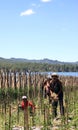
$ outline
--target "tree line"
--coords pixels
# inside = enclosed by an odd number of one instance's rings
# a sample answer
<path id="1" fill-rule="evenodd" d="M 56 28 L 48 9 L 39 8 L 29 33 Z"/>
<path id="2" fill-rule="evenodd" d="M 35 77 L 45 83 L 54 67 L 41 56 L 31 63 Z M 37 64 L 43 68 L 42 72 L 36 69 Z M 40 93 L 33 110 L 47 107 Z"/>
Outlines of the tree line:
<path id="1" fill-rule="evenodd" d="M 20 63 L 14 62 L 9 62 L 7 61 L 3 62 L 5 61 L 0 61 L 0 69 L 3 68 L 1 69 L 5 69 L 18 70 L 16 71 L 22 70 L 29 71 L 29 70 L 33 72 L 48 72 L 52 71 L 61 72 L 78 72 L 78 64 L 55 64 L 41 63 L 37 63 L 33 62 L 35 63 L 26 62 L 28 63 L 24 62 L 18 62 Z"/>

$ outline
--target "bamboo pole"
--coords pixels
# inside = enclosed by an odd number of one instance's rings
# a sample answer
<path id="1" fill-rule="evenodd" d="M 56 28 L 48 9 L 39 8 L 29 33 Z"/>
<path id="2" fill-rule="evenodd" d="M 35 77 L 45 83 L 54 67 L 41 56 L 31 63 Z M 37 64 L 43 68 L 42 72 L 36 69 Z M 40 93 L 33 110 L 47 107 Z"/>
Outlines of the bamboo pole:
<path id="1" fill-rule="evenodd" d="M 11 105 L 9 105 L 9 130 L 11 129 Z"/>
<path id="2" fill-rule="evenodd" d="M 29 130 L 28 117 L 28 108 L 26 104 L 26 101 L 24 101 L 25 106 L 24 111 L 24 130 Z"/>

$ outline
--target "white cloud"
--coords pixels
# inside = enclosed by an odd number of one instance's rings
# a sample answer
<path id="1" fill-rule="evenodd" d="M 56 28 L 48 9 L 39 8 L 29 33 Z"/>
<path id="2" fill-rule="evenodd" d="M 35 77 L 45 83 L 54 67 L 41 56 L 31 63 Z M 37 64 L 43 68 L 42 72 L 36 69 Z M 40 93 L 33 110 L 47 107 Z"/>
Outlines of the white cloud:
<path id="1" fill-rule="evenodd" d="M 23 12 L 21 12 L 20 16 L 23 16 L 35 14 L 35 12 L 31 9 L 29 9 Z"/>
<path id="2" fill-rule="evenodd" d="M 43 2 L 51 2 L 51 0 L 40 0 Z"/>

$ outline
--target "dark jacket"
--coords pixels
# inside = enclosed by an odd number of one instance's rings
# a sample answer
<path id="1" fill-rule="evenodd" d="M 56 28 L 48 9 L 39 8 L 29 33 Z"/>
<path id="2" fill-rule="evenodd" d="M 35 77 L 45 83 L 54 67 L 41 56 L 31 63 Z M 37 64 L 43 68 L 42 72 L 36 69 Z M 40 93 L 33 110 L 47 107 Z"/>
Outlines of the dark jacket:
<path id="1" fill-rule="evenodd" d="M 50 87 L 51 91 L 56 93 L 57 94 L 58 94 L 59 99 L 63 98 L 63 87 L 61 82 L 58 78 L 56 81 L 52 81 L 52 84 L 51 82 Z"/>

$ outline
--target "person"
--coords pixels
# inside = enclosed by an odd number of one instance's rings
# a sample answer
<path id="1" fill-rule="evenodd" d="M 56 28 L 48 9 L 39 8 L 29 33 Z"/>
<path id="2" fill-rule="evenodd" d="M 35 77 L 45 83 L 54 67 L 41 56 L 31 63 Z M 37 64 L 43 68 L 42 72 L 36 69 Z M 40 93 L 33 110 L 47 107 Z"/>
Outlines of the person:
<path id="1" fill-rule="evenodd" d="M 58 77 L 59 77 L 57 73 L 52 73 L 52 81 L 50 85 L 50 89 L 52 93 L 51 92 L 52 99 L 52 103 L 53 113 L 53 117 L 56 117 L 57 115 L 57 109 L 58 103 L 59 101 L 60 109 L 60 114 L 63 115 L 64 115 L 64 111 L 63 98 L 63 88 L 62 83 L 59 79 Z"/>
<path id="2" fill-rule="evenodd" d="M 47 78 L 44 82 L 44 96 L 46 99 L 48 95 L 49 97 L 50 85 L 49 78 L 48 80 Z"/>
<path id="3" fill-rule="evenodd" d="M 48 99 L 50 104 L 50 83 L 51 78 L 47 78 L 44 80 L 43 87 L 43 98 Z"/>
<path id="4" fill-rule="evenodd" d="M 19 108 L 23 110 L 26 108 L 28 108 L 29 105 L 30 107 L 30 113 L 34 112 L 35 108 L 36 108 L 34 104 L 33 105 L 32 101 L 29 101 L 27 97 L 28 96 L 22 96 L 22 101 L 20 105 L 19 103 Z"/>

